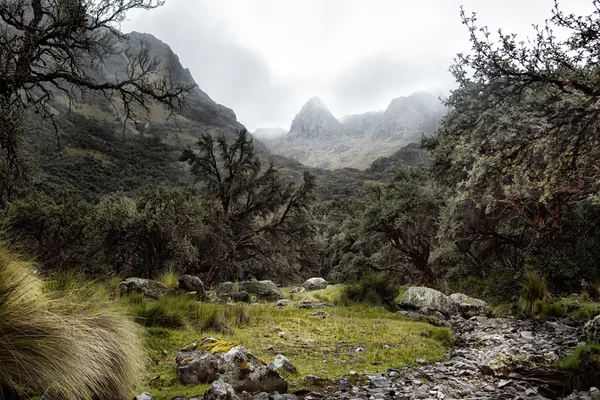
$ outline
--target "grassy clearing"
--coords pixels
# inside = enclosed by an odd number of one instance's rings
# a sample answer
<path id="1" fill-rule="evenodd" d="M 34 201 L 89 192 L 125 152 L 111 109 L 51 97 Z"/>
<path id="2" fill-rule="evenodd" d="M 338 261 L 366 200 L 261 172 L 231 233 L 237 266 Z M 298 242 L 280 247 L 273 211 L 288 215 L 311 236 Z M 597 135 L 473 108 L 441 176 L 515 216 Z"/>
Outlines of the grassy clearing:
<path id="1" fill-rule="evenodd" d="M 339 285 L 329 285 L 326 289 L 311 291 L 306 291 L 298 293 L 289 293 L 289 288 L 282 289 L 284 295 L 292 300 L 296 301 L 309 300 L 316 303 L 319 302 L 326 302 L 332 304 L 337 304 L 339 301 L 343 290 L 343 286 Z"/>
<path id="2" fill-rule="evenodd" d="M 146 330 L 146 343 L 151 362 L 145 381 L 145 390 L 151 392 L 156 400 L 170 399 L 175 395 L 194 396 L 202 394 L 207 386 L 185 386 L 177 381 L 174 358 L 182 346 L 202 336 L 215 336 L 242 344 L 257 356 L 269 362 L 280 352 L 289 358 L 298 368 L 298 374 L 288 377 L 293 389 L 303 387 L 305 375 L 317 375 L 327 379 L 332 379 L 346 375 L 351 371 L 375 373 L 414 364 L 416 358 L 434 362 L 445 358 L 447 348 L 452 339 L 450 330 L 422 323 L 408 321 L 401 317 L 383 310 L 357 306 L 323 309 L 328 315 L 326 319 L 311 315 L 317 311 L 290 307 L 280 309 L 267 305 L 253 305 L 239 306 L 198 303 L 202 313 L 216 313 L 215 318 L 233 328 L 234 334 L 225 334 L 208 329 L 197 329 L 203 322 L 190 323 L 178 330 L 153 327 Z M 274 346 L 272 351 L 267 350 L 267 346 Z M 356 348 L 364 349 L 357 353 Z"/>

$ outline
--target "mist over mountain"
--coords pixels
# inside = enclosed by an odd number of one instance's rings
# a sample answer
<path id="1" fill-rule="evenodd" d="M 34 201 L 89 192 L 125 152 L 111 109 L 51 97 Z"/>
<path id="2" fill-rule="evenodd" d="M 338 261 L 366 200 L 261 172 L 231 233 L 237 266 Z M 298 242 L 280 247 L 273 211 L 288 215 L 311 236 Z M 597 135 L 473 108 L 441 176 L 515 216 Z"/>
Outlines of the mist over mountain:
<path id="1" fill-rule="evenodd" d="M 430 136 L 436 131 L 446 111 L 441 101 L 436 95 L 426 92 L 416 92 L 409 96 L 393 99 L 385 111 L 372 111 L 361 114 L 344 116 L 339 120 L 335 118 L 321 99 L 313 97 L 303 106 L 292 122 L 289 132 L 284 136 L 265 139 L 265 144 L 273 153 L 294 159 L 305 165 L 318 168 L 331 169 L 348 167 L 364 169 L 379 158 L 391 155 L 408 144 L 419 142 L 423 136 Z"/>

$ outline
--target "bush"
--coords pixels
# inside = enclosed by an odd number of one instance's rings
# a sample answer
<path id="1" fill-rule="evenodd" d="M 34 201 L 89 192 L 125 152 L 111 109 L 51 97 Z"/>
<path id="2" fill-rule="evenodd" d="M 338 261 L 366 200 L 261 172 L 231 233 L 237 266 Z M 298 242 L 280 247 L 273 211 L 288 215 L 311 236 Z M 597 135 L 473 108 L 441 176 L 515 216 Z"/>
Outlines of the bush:
<path id="1" fill-rule="evenodd" d="M 522 313 L 529 315 L 533 314 L 534 308 L 534 304 L 538 301 L 547 302 L 550 298 L 550 294 L 547 288 L 545 279 L 535 271 L 528 271 L 525 275 L 524 280 L 521 285 L 521 289 L 519 302 L 519 306 Z"/>
<path id="2" fill-rule="evenodd" d="M 347 305 L 351 303 L 367 303 L 373 305 L 381 305 L 393 311 L 397 307 L 395 300 L 399 293 L 399 289 L 396 285 L 391 284 L 389 278 L 384 275 L 365 275 L 360 280 L 358 284 L 345 286 L 340 297 L 340 303 Z"/>
<path id="3" fill-rule="evenodd" d="M 539 317 L 543 319 L 554 318 L 562 318 L 567 315 L 567 311 L 564 305 L 557 302 L 551 302 L 540 300 L 536 300 L 533 306 L 533 313 Z"/>
<path id="4" fill-rule="evenodd" d="M 600 344 L 587 344 L 585 345 L 576 347 L 572 352 L 558 362 L 558 367 L 563 371 L 567 373 L 569 383 L 572 389 L 581 390 L 589 390 L 590 387 L 598 387 L 600 384 Z"/>
<path id="5" fill-rule="evenodd" d="M 458 285 L 450 285 L 450 292 L 455 292 L 464 293 L 473 297 L 483 299 L 494 304 L 501 304 L 513 302 L 515 297 L 519 296 L 519 276 L 514 270 L 497 268 L 491 270 L 484 280 L 479 277 L 471 276 L 460 279 Z"/>
<path id="6" fill-rule="evenodd" d="M 124 400 L 132 397 L 143 371 L 142 358 L 142 346 L 136 325 L 125 317 L 121 309 L 117 308 L 99 288 L 79 285 L 78 291 L 71 291 L 68 279 L 59 284 L 61 291 L 49 290 L 45 282 L 31 272 L 31 264 L 6 251 L 0 243 L 0 337 L 0 398 L 39 396 L 50 400 L 57 399 L 90 400 L 98 398 Z"/>

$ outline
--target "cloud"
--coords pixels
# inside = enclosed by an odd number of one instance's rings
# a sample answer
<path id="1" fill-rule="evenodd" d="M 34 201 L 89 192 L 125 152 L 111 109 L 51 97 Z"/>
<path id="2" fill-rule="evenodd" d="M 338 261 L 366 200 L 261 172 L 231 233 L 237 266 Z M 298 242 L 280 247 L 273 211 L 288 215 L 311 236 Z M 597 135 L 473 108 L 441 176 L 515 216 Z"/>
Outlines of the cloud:
<path id="1" fill-rule="evenodd" d="M 453 79 L 447 70 L 453 58 L 434 54 L 408 54 L 403 57 L 395 56 L 389 52 L 379 52 L 359 59 L 346 69 L 336 76 L 331 85 L 333 108 L 353 113 L 363 112 L 387 106 L 392 98 L 406 95 L 418 90 L 433 87 L 446 90 L 453 86 Z"/>
<path id="2" fill-rule="evenodd" d="M 291 121 L 306 100 L 313 96 L 321 97 L 336 116 L 385 108 L 393 98 L 431 87 L 447 90 L 455 85 L 448 71 L 456 52 L 469 52 L 468 32 L 460 22 L 459 9 L 463 3 L 467 12 L 477 11 L 479 18 L 478 26 L 488 25 L 493 32 L 501 26 L 506 32 L 517 32 L 524 38 L 533 33 L 531 23 L 542 23 L 548 17 L 553 6 L 553 0 L 506 0 L 502 2 L 483 2 L 479 0 L 431 0 L 414 2 L 389 0 L 168 0 L 166 5 L 150 12 L 140 11 L 129 14 L 130 21 L 123 23 L 124 31 L 136 30 L 151 33 L 171 46 L 185 67 L 189 68 L 200 87 L 216 101 L 233 109 L 241 122 L 251 130 L 264 126 L 289 127 Z M 590 8 L 590 0 L 571 0 L 564 11 L 585 15 Z"/>

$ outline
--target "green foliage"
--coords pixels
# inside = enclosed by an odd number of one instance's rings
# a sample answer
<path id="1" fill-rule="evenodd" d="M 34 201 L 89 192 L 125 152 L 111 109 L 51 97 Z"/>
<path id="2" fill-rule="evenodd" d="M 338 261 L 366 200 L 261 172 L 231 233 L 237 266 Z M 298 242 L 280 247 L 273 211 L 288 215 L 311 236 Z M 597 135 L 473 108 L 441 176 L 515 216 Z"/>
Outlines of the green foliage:
<path id="1" fill-rule="evenodd" d="M 395 301 L 399 291 L 399 287 L 391 283 L 388 277 L 382 274 L 378 275 L 368 274 L 370 275 L 364 275 L 356 285 L 348 285 L 343 288 L 339 300 L 341 304 L 361 303 L 365 303 L 373 305 L 382 305 L 391 310 L 398 308 Z"/>
<path id="2" fill-rule="evenodd" d="M 578 390 L 587 390 L 591 387 L 600 385 L 600 344 L 586 344 L 581 346 L 577 346 L 574 350 L 558 362 L 558 367 L 568 374 L 572 388 Z"/>
<path id="3" fill-rule="evenodd" d="M 520 286 L 520 275 L 513 270 L 503 269 L 492 269 L 485 278 L 474 275 L 475 274 L 458 279 L 458 285 L 448 285 L 450 291 L 464 293 L 472 297 L 484 299 L 494 304 L 510 303 L 519 296 Z M 465 270 L 460 273 L 465 273 Z"/>
<path id="4" fill-rule="evenodd" d="M 565 306 L 559 302 L 553 301 L 536 300 L 533 305 L 532 310 L 533 314 L 543 319 L 554 318 L 562 318 L 567 315 L 567 311 Z"/>
<path id="5" fill-rule="evenodd" d="M 214 263 L 206 278 L 210 282 L 217 274 L 226 279 L 235 279 L 239 269 L 252 272 L 252 262 L 271 256 L 293 256 L 296 252 L 297 244 L 303 243 L 311 235 L 313 227 L 307 211 L 313 199 L 313 193 L 315 186 L 315 177 L 305 171 L 302 183 L 297 186 L 292 183 L 284 184 L 273 164 L 263 170 L 260 160 L 256 154 L 252 140 L 246 130 L 241 130 L 236 139 L 231 144 L 224 135 L 214 138 L 209 134 L 203 134 L 198 143 L 199 153 L 188 149 L 183 154 L 180 160 L 189 163 L 192 174 L 205 185 L 209 197 L 219 204 L 219 211 L 223 217 L 224 226 L 222 232 L 221 246 L 215 249 L 218 262 Z"/>
<path id="6" fill-rule="evenodd" d="M 62 399 L 91 400 L 95 398 L 128 399 L 133 395 L 142 373 L 142 348 L 136 325 L 125 317 L 122 309 L 108 299 L 99 286 L 90 286 L 82 282 L 75 283 L 76 277 L 63 277 L 57 285 L 46 284 L 31 272 L 31 264 L 6 251 L 5 247 L 1 245 L 0 250 L 0 360 L 0 391 L 4 396 L 35 395 L 50 399 Z"/>
<path id="7" fill-rule="evenodd" d="M 534 307 L 537 301 L 545 302 L 550 299 L 550 294 L 547 288 L 546 281 L 541 275 L 534 271 L 526 271 L 521 287 L 519 302 L 519 307 L 524 314 L 531 315 L 534 311 Z"/>

